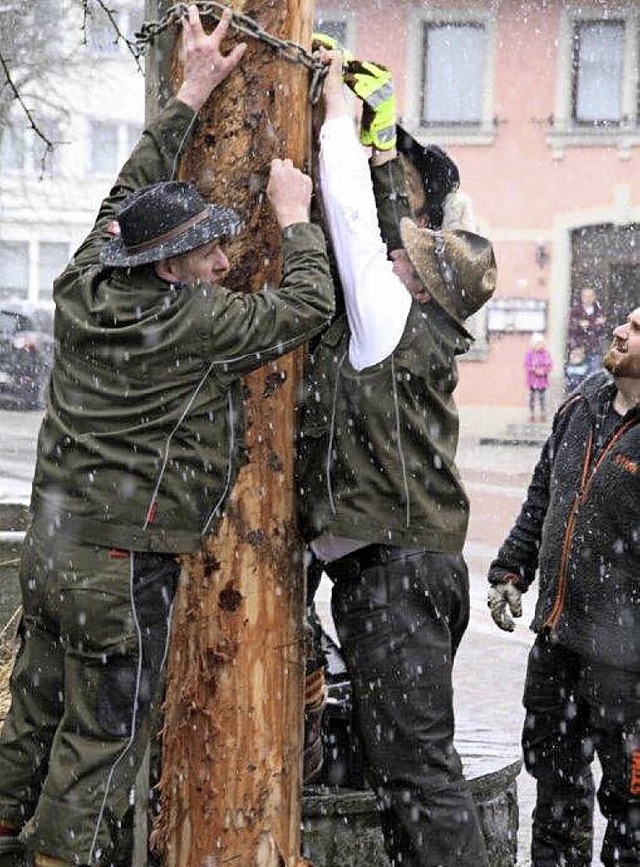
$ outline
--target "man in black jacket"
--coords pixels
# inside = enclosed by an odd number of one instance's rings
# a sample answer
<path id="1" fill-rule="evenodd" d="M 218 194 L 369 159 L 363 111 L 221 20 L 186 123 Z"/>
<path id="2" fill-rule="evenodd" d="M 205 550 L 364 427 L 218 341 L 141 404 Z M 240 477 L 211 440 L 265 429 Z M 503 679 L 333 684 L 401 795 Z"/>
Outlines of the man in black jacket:
<path id="1" fill-rule="evenodd" d="M 640 310 L 638 306 L 614 332 L 614 339 L 604 359 L 605 370 L 592 375 L 560 407 L 538 463 L 518 519 L 489 569 L 489 605 L 494 622 L 508 632 L 515 627 L 510 615 L 521 616 L 521 597 L 539 572 L 540 589 L 532 628 L 537 634 L 529 659 L 524 695 L 526 714 L 522 740 L 526 767 L 537 781 L 537 803 L 533 814 L 532 855 L 533 867 L 589 867 L 591 863 L 594 787 L 590 764 L 597 752 L 602 768 L 602 781 L 598 791 L 599 806 L 608 823 L 600 859 L 605 866 L 640 865 Z"/>

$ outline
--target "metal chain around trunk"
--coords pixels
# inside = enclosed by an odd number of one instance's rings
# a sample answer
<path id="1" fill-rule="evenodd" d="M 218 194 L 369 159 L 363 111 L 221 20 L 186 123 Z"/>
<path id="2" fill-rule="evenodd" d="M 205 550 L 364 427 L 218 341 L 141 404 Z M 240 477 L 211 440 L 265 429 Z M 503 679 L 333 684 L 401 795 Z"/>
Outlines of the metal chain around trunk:
<path id="1" fill-rule="evenodd" d="M 232 15 L 230 25 L 235 32 L 251 37 L 271 47 L 279 57 L 288 62 L 301 64 L 312 73 L 309 91 L 309 102 L 316 104 L 322 92 L 322 84 L 328 70 L 317 58 L 297 43 L 277 37 L 265 30 L 252 17 L 230 10 Z M 156 37 L 166 30 L 175 25 L 188 14 L 188 5 L 196 5 L 202 17 L 212 17 L 219 21 L 224 11 L 230 7 L 214 0 L 198 0 L 192 4 L 180 2 L 170 7 L 160 21 L 143 23 L 139 32 L 135 34 L 135 48 L 141 54 L 146 46 L 153 43 Z"/>

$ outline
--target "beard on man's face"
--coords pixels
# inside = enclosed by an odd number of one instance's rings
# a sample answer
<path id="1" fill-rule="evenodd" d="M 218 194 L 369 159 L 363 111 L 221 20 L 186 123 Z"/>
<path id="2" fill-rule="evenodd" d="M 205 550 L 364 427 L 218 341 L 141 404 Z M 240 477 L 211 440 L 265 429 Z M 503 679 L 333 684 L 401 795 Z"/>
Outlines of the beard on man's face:
<path id="1" fill-rule="evenodd" d="M 615 378 L 640 378 L 640 353 L 630 353 L 628 350 L 628 342 L 615 336 L 611 346 L 604 356 L 603 361 L 604 366 Z"/>

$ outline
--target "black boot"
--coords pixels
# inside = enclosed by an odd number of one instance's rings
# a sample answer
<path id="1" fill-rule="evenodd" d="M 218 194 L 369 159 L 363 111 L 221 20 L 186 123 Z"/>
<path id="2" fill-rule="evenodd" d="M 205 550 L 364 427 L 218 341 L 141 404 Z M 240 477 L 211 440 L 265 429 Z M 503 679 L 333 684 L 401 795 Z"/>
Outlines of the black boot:
<path id="1" fill-rule="evenodd" d="M 326 661 L 322 647 L 322 631 L 320 622 L 313 603 L 307 606 L 306 624 L 304 726 L 303 781 L 305 785 L 317 779 L 322 770 L 324 762 L 324 748 L 322 736 L 322 719 L 326 704 L 326 691 L 325 671 Z"/>

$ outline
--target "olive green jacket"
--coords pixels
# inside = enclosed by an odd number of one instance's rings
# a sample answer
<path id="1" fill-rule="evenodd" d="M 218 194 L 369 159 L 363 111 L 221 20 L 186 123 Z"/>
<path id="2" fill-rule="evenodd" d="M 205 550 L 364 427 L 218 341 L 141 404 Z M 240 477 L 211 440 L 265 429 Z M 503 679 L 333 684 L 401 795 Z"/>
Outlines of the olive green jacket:
<path id="1" fill-rule="evenodd" d="M 297 452 L 298 509 L 301 529 L 308 542 L 326 533 L 365 541 L 458 554 L 463 548 L 470 506 L 455 464 L 459 425 L 453 393 L 458 380 L 456 357 L 466 351 L 470 343 L 456 322 L 437 305 L 413 302 L 401 340 L 392 354 L 382 362 L 357 372 L 348 360 L 349 330 L 346 315 L 340 316 L 322 336 L 311 357 L 302 397 Z M 380 229 L 390 251 L 401 246 L 398 230 L 399 217 L 410 214 L 399 159 L 372 170 Z"/>
<path id="2" fill-rule="evenodd" d="M 99 251 L 108 238 L 105 228 L 130 190 L 170 177 L 180 146 L 196 120 L 192 110 L 174 98 L 146 131 L 100 209 L 95 226 L 54 286 L 56 348 L 47 409 L 39 436 L 32 500 L 35 527 L 46 534 L 61 533 L 82 541 L 132 550 L 190 552 L 200 546 L 203 535 L 215 528 L 244 457 L 242 375 L 297 346 L 326 325 L 334 310 L 334 296 L 324 239 L 318 227 L 298 223 L 282 232 L 283 275 L 280 287 L 247 294 L 231 292 L 216 284 L 171 285 L 157 277 L 151 265 L 128 270 L 99 265 Z"/>

